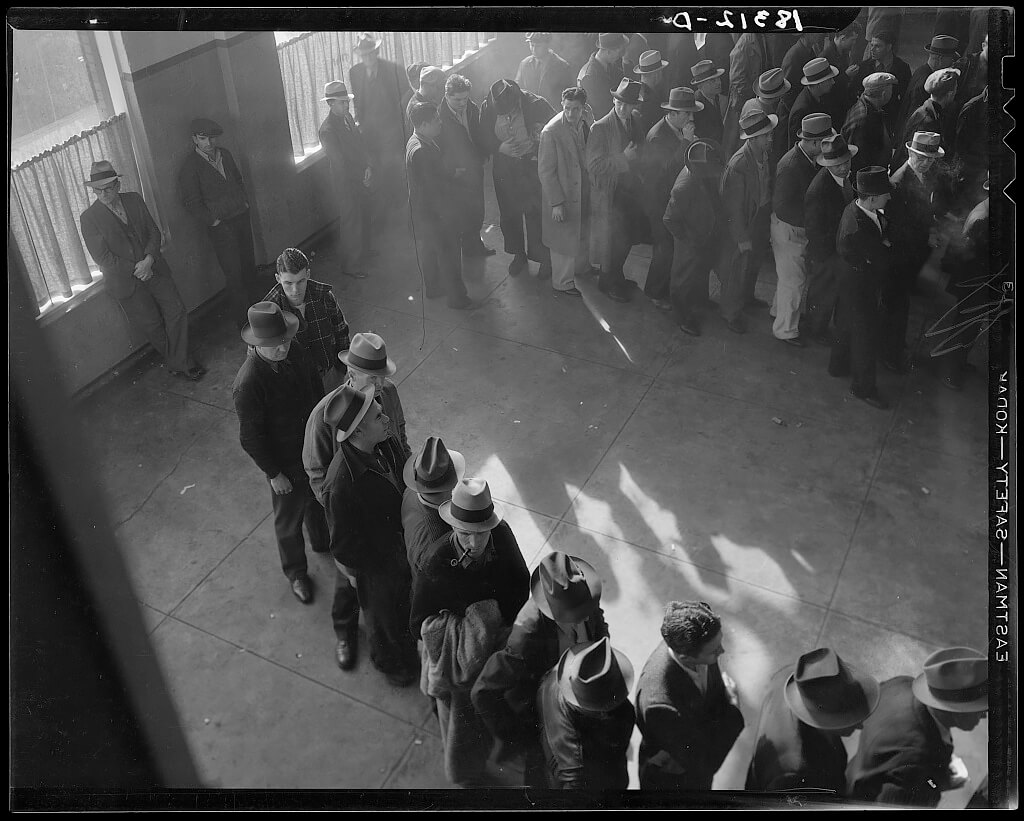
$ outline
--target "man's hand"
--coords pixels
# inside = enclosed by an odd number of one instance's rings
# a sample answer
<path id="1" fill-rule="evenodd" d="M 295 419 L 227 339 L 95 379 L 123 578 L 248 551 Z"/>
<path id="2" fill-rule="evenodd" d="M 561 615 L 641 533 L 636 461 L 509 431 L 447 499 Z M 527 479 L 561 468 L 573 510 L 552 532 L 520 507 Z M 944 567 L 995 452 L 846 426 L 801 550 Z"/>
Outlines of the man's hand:
<path id="1" fill-rule="evenodd" d="M 499 148 L 499 152 L 507 156 L 518 158 L 521 153 L 518 148 L 518 143 L 511 140 L 501 142 Z"/>
<path id="2" fill-rule="evenodd" d="M 280 473 L 271 479 L 271 486 L 274 493 L 278 495 L 286 495 L 292 491 L 292 485 L 287 477 L 282 473 Z"/>
<path id="3" fill-rule="evenodd" d="M 133 275 L 141 281 L 145 282 L 152 278 L 153 274 L 152 267 L 154 260 L 151 255 L 147 255 L 146 257 L 136 263 L 134 268 Z"/>
<path id="4" fill-rule="evenodd" d="M 750 253 L 752 250 L 752 243 L 748 241 L 743 241 L 738 243 L 738 247 L 741 253 Z"/>
<path id="5" fill-rule="evenodd" d="M 721 675 L 728 699 L 731 704 L 738 708 L 739 706 L 738 690 L 735 681 L 722 669 Z"/>
<path id="6" fill-rule="evenodd" d="M 623 153 L 626 158 L 631 161 L 635 161 L 638 157 L 638 151 L 636 146 L 631 142 L 625 149 Z"/>
<path id="7" fill-rule="evenodd" d="M 965 762 L 958 756 L 954 754 L 951 758 L 948 769 L 948 789 L 957 789 L 965 785 L 969 779 L 969 774 Z"/>
<path id="8" fill-rule="evenodd" d="M 219 225 L 221 222 L 221 221 L 218 217 L 212 225 L 211 227 L 215 227 Z"/>
<path id="9" fill-rule="evenodd" d="M 859 64 L 853 64 L 846 69 L 846 74 L 851 78 L 856 76 L 859 72 Z"/>
<path id="10" fill-rule="evenodd" d="M 565 221 L 566 217 L 564 205 L 561 204 L 552 206 L 552 218 L 554 222 L 561 223 Z"/>
<path id="11" fill-rule="evenodd" d="M 696 137 L 695 122 L 691 120 L 684 125 L 682 129 L 682 133 L 685 139 L 692 142 Z"/>
<path id="12" fill-rule="evenodd" d="M 363 187 L 369 187 L 372 175 L 372 170 L 368 167 L 364 170 L 363 183 Z"/>

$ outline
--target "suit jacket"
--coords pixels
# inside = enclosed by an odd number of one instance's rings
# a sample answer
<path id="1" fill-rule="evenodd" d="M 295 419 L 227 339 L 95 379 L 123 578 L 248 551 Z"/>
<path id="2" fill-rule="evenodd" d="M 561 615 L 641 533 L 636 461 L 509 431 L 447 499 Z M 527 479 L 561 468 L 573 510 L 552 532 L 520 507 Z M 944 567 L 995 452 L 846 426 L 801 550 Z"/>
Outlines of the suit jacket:
<path id="1" fill-rule="evenodd" d="M 190 148 L 179 171 L 178 181 L 180 198 L 187 211 L 204 226 L 210 227 L 218 220 L 225 220 L 238 216 L 248 210 L 249 206 L 243 179 L 231 153 L 226 148 L 219 149 L 225 176 L 221 175 L 211 164 L 199 156 L 194 148 Z"/>
<path id="2" fill-rule="evenodd" d="M 643 99 L 640 104 L 639 113 L 643 129 L 647 133 L 660 121 L 665 117 L 666 110 L 661 108 L 661 104 L 667 101 L 667 92 L 663 81 L 653 87 L 643 84 Z"/>
<path id="3" fill-rule="evenodd" d="M 685 163 L 686 152 L 691 144 L 689 140 L 681 139 L 663 116 L 648 132 L 644 151 L 642 172 L 645 206 L 651 219 L 662 219 L 675 181 Z"/>
<path id="4" fill-rule="evenodd" d="M 836 248 L 843 261 L 866 280 L 874 279 L 880 282 L 886 277 L 892 266 L 894 255 L 891 241 L 888 236 L 891 232 L 886 219 L 886 227 L 881 232 L 872 220 L 853 200 L 844 210 L 836 236 Z"/>
<path id="5" fill-rule="evenodd" d="M 578 75 L 576 84 L 587 92 L 587 102 L 592 109 L 596 119 L 602 118 L 613 109 L 613 99 L 610 92 L 617 86 L 618 81 L 621 77 L 621 70 L 616 72 L 614 66 L 610 69 L 606 68 L 596 57 L 596 51 L 581 69 Z"/>
<path id="6" fill-rule="evenodd" d="M 569 64 L 557 54 L 551 51 L 546 59 L 540 60 L 531 55 L 523 59 L 518 68 L 515 80 L 522 90 L 534 93 L 542 97 L 557 111 L 561 106 L 561 92 L 574 85 L 574 79 Z"/>
<path id="7" fill-rule="evenodd" d="M 580 151 L 569 126 L 565 124 L 563 113 L 558 113 L 542 128 L 538 158 L 538 174 L 541 186 L 541 204 L 542 238 L 544 245 L 556 253 L 566 256 L 576 256 L 581 243 L 586 247 L 589 242 L 589 192 L 590 184 L 587 167 L 586 146 Z M 565 220 L 559 224 L 551 217 L 551 207 L 560 204 L 564 206 Z M 584 135 L 589 135 L 590 128 L 583 122 Z"/>
<path id="8" fill-rule="evenodd" d="M 773 211 L 777 219 L 797 227 L 805 227 L 805 218 L 804 201 L 807 190 L 820 168 L 816 162 L 809 160 L 797 143 L 781 159 L 776 170 L 776 179 L 773 197 Z"/>
<path id="9" fill-rule="evenodd" d="M 362 136 L 351 116 L 344 120 L 332 114 L 327 116 L 319 128 L 320 142 L 329 159 L 332 181 L 338 194 L 342 196 L 348 191 L 362 187 L 365 171 L 370 165 L 370 159 Z"/>
<path id="10" fill-rule="evenodd" d="M 850 797 L 862 800 L 933 808 L 939 803 L 942 787 L 948 783 L 947 769 L 954 749 L 943 740 L 938 726 L 924 705 L 917 701 L 912 692 L 912 677 L 899 676 L 882 683 L 879 705 L 864 723 L 860 736 L 858 749 L 847 770 Z"/>
<path id="11" fill-rule="evenodd" d="M 805 87 L 795 99 L 789 111 L 786 132 L 788 141 L 786 144 L 791 147 L 798 137 L 803 118 L 809 114 L 820 113 L 826 113 L 831 117 L 834 129 L 838 131 L 841 128 L 847 114 L 847 109 L 841 96 L 834 88 L 820 100 L 814 97 L 809 87 Z"/>
<path id="12" fill-rule="evenodd" d="M 836 46 L 833 37 L 829 35 L 820 55 L 828 60 L 831 65 L 840 70 L 835 79 L 835 89 L 843 105 L 844 109 L 848 109 L 855 99 L 854 84 L 846 74 L 846 71 L 852 63 L 850 53 L 842 54 Z M 839 125 L 838 121 L 835 125 Z"/>
<path id="13" fill-rule="evenodd" d="M 918 131 L 934 132 L 940 134 L 940 144 L 947 153 L 952 153 L 954 139 L 955 125 L 949 122 L 948 111 L 929 97 L 908 118 L 905 124 L 903 140 L 898 141 L 894 151 L 893 167 L 897 168 L 907 160 L 908 154 L 906 143 L 912 140 L 914 133 Z"/>
<path id="14" fill-rule="evenodd" d="M 383 144 L 393 148 L 400 147 L 404 137 L 403 101 L 409 89 L 408 78 L 403 68 L 388 60 L 378 58 L 374 81 L 369 81 L 366 64 L 356 62 L 349 70 L 349 90 L 354 96 L 352 112 L 371 149 L 377 149 Z"/>
<path id="15" fill-rule="evenodd" d="M 884 211 L 890 220 L 892 241 L 899 252 L 897 262 L 915 267 L 915 273 L 931 253 L 928 242 L 930 230 L 936 226 L 938 217 L 946 212 L 947 197 L 942 194 L 937 166 L 933 166 L 931 172 L 922 180 L 911 168 L 908 160 L 892 176 L 893 194 Z"/>
<path id="16" fill-rule="evenodd" d="M 406 159 L 410 196 L 410 208 L 415 218 L 433 226 L 455 227 L 458 219 L 454 201 L 454 178 L 443 164 L 441 150 L 436 143 L 424 141 L 415 132 L 407 144 Z"/>
<path id="17" fill-rule="evenodd" d="M 807 189 L 804 200 L 805 229 L 808 241 L 808 259 L 812 265 L 820 264 L 836 254 L 836 236 L 843 213 L 847 205 L 853 201 L 855 194 L 848 177 L 842 187 L 837 186 L 828 168 L 821 167 Z"/>
<path id="18" fill-rule="evenodd" d="M 438 141 L 441 151 L 443 167 L 452 176 L 450 189 L 463 232 L 478 224 L 483 216 L 483 169 L 487 153 L 481 146 L 479 107 L 470 99 L 467 103 L 466 117 L 469 130 L 458 120 L 445 100 L 438 107 L 443 129 Z M 457 178 L 454 172 L 460 167 L 466 170 Z"/>
<path id="19" fill-rule="evenodd" d="M 892 160 L 893 142 L 883 111 L 868 103 L 862 95 L 854 103 L 848 112 L 842 128 L 842 133 L 849 144 L 857 145 L 859 151 L 852 161 L 852 172 L 865 167 L 876 165 L 888 169 Z"/>
<path id="20" fill-rule="evenodd" d="M 87 249 L 101 271 L 112 295 L 120 301 L 129 298 L 141 282 L 134 275 L 135 264 L 149 254 L 155 259 L 152 268 L 154 276 L 170 276 L 170 271 L 160 252 L 162 235 L 140 194 L 132 192 L 122 192 L 120 196 L 122 206 L 136 235 L 140 247 L 134 246 L 127 226 L 98 200 L 80 215 L 80 226 Z"/>
<path id="21" fill-rule="evenodd" d="M 688 168 L 683 168 L 675 179 L 663 218 L 665 226 L 674 238 L 681 240 L 692 254 L 715 255 L 722 229 L 722 210 L 718 179 L 703 179 L 693 175 Z"/>
<path id="22" fill-rule="evenodd" d="M 742 242 L 750 242 L 749 228 L 758 210 L 760 194 L 756 163 L 745 144 L 729 160 L 723 174 L 720 190 L 722 200 L 723 214 L 731 242 L 736 245 Z"/>
<path id="23" fill-rule="evenodd" d="M 638 116 L 634 111 L 627 130 L 613 110 L 594 123 L 587 144 L 587 163 L 591 187 L 590 257 L 593 265 L 607 266 L 613 225 L 612 203 L 616 190 L 621 186 L 639 189 L 639 170 L 642 165 L 642 151 L 646 141 Z M 640 149 L 639 159 L 631 162 L 623 153 L 630 142 Z"/>
<path id="24" fill-rule="evenodd" d="M 728 699 L 718 663 L 709 666 L 707 692 L 702 694 L 693 680 L 672 657 L 663 641 L 647 660 L 639 679 L 636 692 L 637 723 L 643 737 L 639 752 L 639 774 L 641 789 L 707 790 L 711 788 L 713 778 L 745 725 L 742 714 Z"/>
<path id="25" fill-rule="evenodd" d="M 816 788 L 833 790 L 841 797 L 846 791 L 845 771 L 847 756 L 841 737 L 828 735 L 798 720 L 789 708 L 784 696 L 784 687 L 792 671 L 792 666 L 787 666 L 773 675 L 769 682 L 767 694 L 763 702 L 758 722 L 754 750 L 745 785 L 745 790 L 768 791 Z"/>

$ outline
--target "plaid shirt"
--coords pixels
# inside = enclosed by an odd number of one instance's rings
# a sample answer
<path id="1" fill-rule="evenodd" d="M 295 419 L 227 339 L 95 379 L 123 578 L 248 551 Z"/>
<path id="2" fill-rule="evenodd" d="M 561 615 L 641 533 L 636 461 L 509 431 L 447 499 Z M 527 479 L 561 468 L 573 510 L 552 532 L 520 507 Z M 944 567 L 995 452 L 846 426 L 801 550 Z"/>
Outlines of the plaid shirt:
<path id="1" fill-rule="evenodd" d="M 322 376 L 330 367 L 339 364 L 337 356 L 340 352 L 348 350 L 350 345 L 349 328 L 330 285 L 310 279 L 307 283 L 305 298 L 305 317 L 295 308 L 291 306 L 280 284 L 276 285 L 263 299 L 278 304 L 283 310 L 290 311 L 300 319 L 300 325 L 296 337 L 313 359 L 317 372 Z"/>

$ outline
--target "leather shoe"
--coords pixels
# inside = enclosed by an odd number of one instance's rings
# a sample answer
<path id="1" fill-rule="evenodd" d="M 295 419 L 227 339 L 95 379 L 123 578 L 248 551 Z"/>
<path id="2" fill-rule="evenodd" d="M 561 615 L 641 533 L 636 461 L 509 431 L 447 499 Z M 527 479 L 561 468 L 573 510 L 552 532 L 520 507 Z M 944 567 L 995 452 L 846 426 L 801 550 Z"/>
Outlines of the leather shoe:
<path id="1" fill-rule="evenodd" d="M 516 254 L 509 266 L 508 270 L 509 276 L 516 277 L 528 269 L 528 257 L 524 254 Z"/>
<path id="2" fill-rule="evenodd" d="M 355 668 L 357 657 L 357 640 L 353 637 L 347 640 L 339 639 L 336 644 L 335 653 L 337 663 L 340 668 L 347 671 Z"/>
<path id="3" fill-rule="evenodd" d="M 170 370 L 170 375 L 182 379 L 195 382 L 200 380 L 201 377 L 194 368 L 193 370 L 187 371 Z"/>
<path id="4" fill-rule="evenodd" d="M 571 296 L 580 297 L 583 295 L 577 288 L 573 286 L 568 289 L 562 290 L 556 289 L 552 289 L 556 295 L 562 294 Z"/>
<path id="5" fill-rule="evenodd" d="M 742 316 L 737 316 L 732 319 L 725 320 L 727 328 L 731 331 L 738 334 L 743 334 L 747 332 L 746 324 Z"/>
<path id="6" fill-rule="evenodd" d="M 780 338 L 776 337 L 777 340 L 786 344 L 796 347 L 801 348 L 805 348 L 805 343 L 803 339 L 799 336 L 795 337 L 789 338 Z"/>
<path id="7" fill-rule="evenodd" d="M 303 574 L 295 578 L 291 583 L 291 588 L 293 593 L 299 601 L 305 604 L 311 603 L 313 599 L 313 593 L 311 581 L 307 575 Z"/>
<path id="8" fill-rule="evenodd" d="M 687 318 L 677 322 L 677 325 L 681 331 L 690 336 L 699 337 L 701 334 L 701 330 L 697 322 L 691 318 Z"/>
<path id="9" fill-rule="evenodd" d="M 860 395 L 851 390 L 849 394 L 854 397 L 877 409 L 884 410 L 889 408 L 889 403 L 876 394 L 863 396 Z"/>
<path id="10" fill-rule="evenodd" d="M 466 298 L 453 301 L 451 300 L 447 303 L 448 307 L 455 310 L 470 310 L 479 307 L 479 303 L 467 297 Z"/>
<path id="11" fill-rule="evenodd" d="M 607 297 L 613 301 L 621 303 L 628 303 L 632 299 L 626 290 L 618 288 L 610 288 L 606 289 L 599 286 L 599 290 Z"/>
<path id="12" fill-rule="evenodd" d="M 365 279 L 369 276 L 364 272 L 344 272 L 343 275 L 358 280 Z"/>
<path id="13" fill-rule="evenodd" d="M 469 248 L 469 249 L 464 248 L 462 252 L 464 256 L 477 257 L 487 257 L 495 255 L 496 251 L 493 249 L 487 247 L 481 242 L 478 246 Z"/>

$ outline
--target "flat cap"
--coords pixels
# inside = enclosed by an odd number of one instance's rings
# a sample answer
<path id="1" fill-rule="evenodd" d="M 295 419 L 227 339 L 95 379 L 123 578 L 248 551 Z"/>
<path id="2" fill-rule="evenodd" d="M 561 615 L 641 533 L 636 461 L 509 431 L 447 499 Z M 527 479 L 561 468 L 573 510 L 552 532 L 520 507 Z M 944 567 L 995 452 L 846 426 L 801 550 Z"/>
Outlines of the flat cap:
<path id="1" fill-rule="evenodd" d="M 960 70 L 952 68 L 945 68 L 932 72 L 926 79 L 924 85 L 925 92 L 929 94 L 937 94 L 940 96 L 948 91 L 958 83 L 960 75 Z"/>
<path id="2" fill-rule="evenodd" d="M 428 65 L 423 67 L 420 72 L 419 77 L 420 82 L 434 82 L 443 81 L 445 78 L 445 72 L 441 69 L 435 66 Z"/>
<path id="3" fill-rule="evenodd" d="M 207 136 L 218 136 L 223 134 L 223 128 L 216 122 L 207 118 L 198 118 L 191 121 L 190 126 L 192 135 Z"/>
<path id="4" fill-rule="evenodd" d="M 876 72 L 865 77 L 863 84 L 864 90 L 871 90 L 880 88 L 887 85 L 898 85 L 897 78 L 892 74 L 885 72 Z"/>

